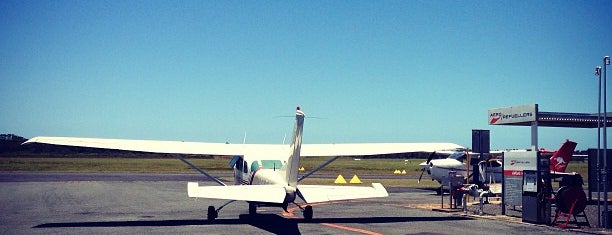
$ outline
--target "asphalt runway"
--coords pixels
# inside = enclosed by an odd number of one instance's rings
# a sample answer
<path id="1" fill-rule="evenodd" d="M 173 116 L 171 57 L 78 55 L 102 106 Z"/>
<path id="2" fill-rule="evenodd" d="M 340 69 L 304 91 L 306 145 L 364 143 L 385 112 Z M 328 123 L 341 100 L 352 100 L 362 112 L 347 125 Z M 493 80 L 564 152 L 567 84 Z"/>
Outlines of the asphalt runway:
<path id="1" fill-rule="evenodd" d="M 206 209 L 209 205 L 220 206 L 226 201 L 218 200 L 187 198 L 187 184 L 183 177 L 192 176 L 165 176 L 147 175 L 146 179 L 159 179 L 163 180 L 139 180 L 140 174 L 125 174 L 123 180 L 118 179 L 106 181 L 86 180 L 89 174 L 69 174 L 65 180 L 61 180 L 62 174 L 21 174 L 7 173 L 0 176 L 0 234 L 206 234 L 492 234 L 560 234 L 573 232 L 551 227 L 477 218 L 422 209 L 411 208 L 412 205 L 438 201 L 431 191 L 414 189 L 390 190 L 391 194 L 389 198 L 360 200 L 331 203 L 313 204 L 314 220 L 304 221 L 300 212 L 295 206 L 290 206 L 289 211 L 295 214 L 283 213 L 281 208 L 258 208 L 258 216 L 248 216 L 248 205 L 244 202 L 235 202 L 221 210 L 218 219 L 213 222 L 206 221 Z M 209 181 L 199 181 L 203 184 L 215 185 Z"/>

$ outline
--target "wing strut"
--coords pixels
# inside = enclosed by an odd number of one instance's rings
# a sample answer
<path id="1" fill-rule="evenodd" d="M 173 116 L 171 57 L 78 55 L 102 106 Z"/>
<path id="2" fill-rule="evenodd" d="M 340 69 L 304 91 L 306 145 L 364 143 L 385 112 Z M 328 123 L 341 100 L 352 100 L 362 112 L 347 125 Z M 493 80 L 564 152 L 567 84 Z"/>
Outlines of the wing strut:
<path id="1" fill-rule="evenodd" d="M 314 173 L 319 170 L 323 168 L 334 161 L 340 157 L 341 156 L 336 156 L 326 162 L 320 165 L 314 169 L 310 171 L 304 175 L 302 176 L 297 180 L 298 182 L 306 178 Z"/>
<path id="2" fill-rule="evenodd" d="M 178 159 L 182 161 L 194 169 L 208 177 L 219 184 L 223 186 L 227 186 L 227 185 L 218 179 L 207 173 L 204 170 L 188 161 L 189 160 L 185 159 L 183 155 L 178 155 Z"/>

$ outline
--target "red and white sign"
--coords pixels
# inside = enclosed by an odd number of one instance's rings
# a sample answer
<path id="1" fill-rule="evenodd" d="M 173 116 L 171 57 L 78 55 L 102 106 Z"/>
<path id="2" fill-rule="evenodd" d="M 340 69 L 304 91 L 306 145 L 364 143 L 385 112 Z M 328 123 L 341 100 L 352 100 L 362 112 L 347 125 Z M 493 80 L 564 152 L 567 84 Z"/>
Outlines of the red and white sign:
<path id="1" fill-rule="evenodd" d="M 537 108 L 537 104 L 529 104 L 531 105 L 526 105 L 510 107 L 501 108 L 493 109 L 488 110 L 488 119 L 489 125 L 496 125 L 517 123 L 530 122 L 536 121 Z"/>
<path id="2" fill-rule="evenodd" d="M 504 152 L 504 176 L 517 177 L 522 177 L 524 170 L 537 170 L 537 151 L 524 151 L 520 152 Z"/>

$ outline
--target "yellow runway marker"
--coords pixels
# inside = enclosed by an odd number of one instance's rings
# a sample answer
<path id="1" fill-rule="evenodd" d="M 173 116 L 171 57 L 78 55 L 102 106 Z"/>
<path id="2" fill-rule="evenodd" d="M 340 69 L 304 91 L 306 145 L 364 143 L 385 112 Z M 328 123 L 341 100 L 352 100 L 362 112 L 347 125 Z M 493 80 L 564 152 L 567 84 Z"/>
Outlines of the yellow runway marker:
<path id="1" fill-rule="evenodd" d="M 347 182 L 343 176 L 342 175 L 338 175 L 338 176 L 334 182 L 334 183 L 339 184 L 346 184 Z"/>
<path id="2" fill-rule="evenodd" d="M 349 182 L 349 183 L 354 184 L 360 184 L 363 182 L 356 176 L 358 175 L 354 175 L 350 181 Z"/>

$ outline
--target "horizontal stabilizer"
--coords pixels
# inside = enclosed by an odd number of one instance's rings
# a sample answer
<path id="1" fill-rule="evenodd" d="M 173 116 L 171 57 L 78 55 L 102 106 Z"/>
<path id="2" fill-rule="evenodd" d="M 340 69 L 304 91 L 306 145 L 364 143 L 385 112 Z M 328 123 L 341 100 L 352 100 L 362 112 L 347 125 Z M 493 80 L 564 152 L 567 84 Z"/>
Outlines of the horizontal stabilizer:
<path id="1" fill-rule="evenodd" d="M 283 186 L 275 185 L 243 185 L 221 186 L 199 186 L 199 183 L 195 182 L 188 182 L 188 197 L 205 198 L 220 199 L 244 201 L 266 202 L 273 203 L 283 203 L 287 192 Z"/>
<path id="2" fill-rule="evenodd" d="M 307 203 L 314 203 L 321 202 L 342 200 L 359 199 L 381 197 L 387 197 L 388 193 L 384 187 L 379 183 L 373 183 L 371 187 L 355 186 L 335 186 L 313 185 L 298 185 L 298 191 Z"/>

